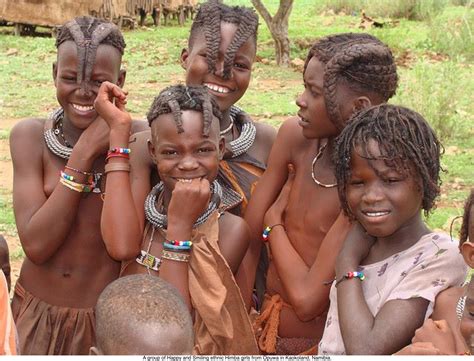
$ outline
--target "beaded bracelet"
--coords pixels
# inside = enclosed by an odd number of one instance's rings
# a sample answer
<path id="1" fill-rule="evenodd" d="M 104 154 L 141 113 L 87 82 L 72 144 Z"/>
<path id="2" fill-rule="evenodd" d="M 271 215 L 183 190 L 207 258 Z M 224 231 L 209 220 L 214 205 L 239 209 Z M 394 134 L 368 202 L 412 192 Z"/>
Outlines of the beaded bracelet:
<path id="1" fill-rule="evenodd" d="M 110 164 L 106 164 L 104 168 L 104 173 L 106 174 L 110 172 L 119 171 L 121 171 L 130 172 L 131 166 L 130 168 L 130 164 L 126 163 L 112 163 Z"/>
<path id="2" fill-rule="evenodd" d="M 349 279 L 357 278 L 361 281 L 363 281 L 365 280 L 365 276 L 363 272 L 359 272 L 355 271 L 356 272 L 348 272 L 344 275 L 338 280 L 336 282 L 335 286 L 337 287 L 339 283 Z"/>
<path id="3" fill-rule="evenodd" d="M 131 153 L 131 149 L 130 148 L 126 148 L 117 147 L 110 149 L 108 152 L 108 154 L 116 153 L 119 154 L 129 154 Z"/>
<path id="4" fill-rule="evenodd" d="M 86 172 L 69 166 L 67 165 L 66 164 L 65 169 L 73 171 L 79 174 L 82 174 L 88 176 L 93 176 L 94 173 L 90 172 Z"/>
<path id="5" fill-rule="evenodd" d="M 91 192 L 93 188 L 91 185 L 87 184 L 83 184 L 77 183 L 67 179 L 60 177 L 60 183 L 70 189 L 80 193 L 87 193 Z"/>
<path id="6" fill-rule="evenodd" d="M 284 229 L 284 224 L 279 223 L 271 226 L 267 226 L 264 230 L 262 234 L 262 240 L 263 242 L 267 242 L 269 238 L 270 233 L 274 227 L 278 226 L 282 226 Z"/>
<path id="7" fill-rule="evenodd" d="M 189 262 L 190 254 L 186 253 L 181 253 L 169 251 L 163 249 L 161 256 L 162 261 L 164 259 L 175 261 L 184 262 Z"/>
<path id="8" fill-rule="evenodd" d="M 175 251 L 190 251 L 191 249 L 192 244 L 190 245 L 175 245 L 168 242 L 164 242 L 163 245 L 164 249 Z M 190 241 L 189 243 L 191 243 Z"/>

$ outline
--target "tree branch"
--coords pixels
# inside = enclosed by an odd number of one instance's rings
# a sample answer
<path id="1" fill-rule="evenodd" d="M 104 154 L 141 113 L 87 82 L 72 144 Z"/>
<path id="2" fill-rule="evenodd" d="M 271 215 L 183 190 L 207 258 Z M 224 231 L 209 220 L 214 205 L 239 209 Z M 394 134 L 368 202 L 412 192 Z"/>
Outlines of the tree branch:
<path id="1" fill-rule="evenodd" d="M 261 1 L 262 0 L 251 0 L 252 3 L 254 7 L 255 7 L 269 27 L 272 23 L 273 19 L 271 15 L 268 11 L 265 6 Z"/>

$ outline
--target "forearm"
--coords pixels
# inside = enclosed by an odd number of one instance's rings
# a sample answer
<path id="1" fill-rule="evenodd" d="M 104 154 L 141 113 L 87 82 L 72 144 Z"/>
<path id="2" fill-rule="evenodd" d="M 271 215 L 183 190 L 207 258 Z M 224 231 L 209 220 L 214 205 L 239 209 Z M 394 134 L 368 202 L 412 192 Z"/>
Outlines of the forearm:
<path id="1" fill-rule="evenodd" d="M 101 219 L 101 224 L 102 234 L 109 254 L 116 260 L 127 260 L 136 256 L 140 249 L 140 243 L 143 230 L 143 225 L 137 213 L 132 192 L 129 171 L 120 170 L 116 171 L 108 171 L 107 178 L 104 204 Z M 125 128 L 120 130 L 112 129 L 110 132 L 110 148 L 128 148 L 128 137 L 129 129 Z M 108 160 L 108 167 L 112 167 L 115 164 L 121 164 L 125 167 L 130 165 L 129 159 L 118 157 L 113 157 Z"/>

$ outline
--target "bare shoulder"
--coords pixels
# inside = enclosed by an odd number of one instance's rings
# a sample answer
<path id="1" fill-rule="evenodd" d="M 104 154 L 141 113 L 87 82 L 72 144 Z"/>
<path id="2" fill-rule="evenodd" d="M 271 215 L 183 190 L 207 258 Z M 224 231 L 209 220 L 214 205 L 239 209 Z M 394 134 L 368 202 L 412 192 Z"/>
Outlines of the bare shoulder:
<path id="1" fill-rule="evenodd" d="M 150 129 L 147 121 L 143 120 L 133 120 L 131 126 L 131 133 L 134 134 L 139 132 L 146 131 Z"/>
<path id="2" fill-rule="evenodd" d="M 314 139 L 308 139 L 303 136 L 302 130 L 298 122 L 299 118 L 295 116 L 287 119 L 282 123 L 278 131 L 277 142 L 280 146 L 284 146 L 286 150 L 298 151 L 309 146 L 313 146 L 316 140 Z"/>
<path id="3" fill-rule="evenodd" d="M 272 144 L 275 139 L 277 134 L 277 130 L 272 126 L 269 124 L 262 122 L 256 122 L 255 120 L 254 124 L 256 129 L 256 139 L 264 144 L 265 144 L 271 147 Z"/>
<path id="4" fill-rule="evenodd" d="M 233 272 L 236 272 L 248 248 L 250 241 L 250 233 L 248 225 L 242 218 L 227 212 L 225 212 L 219 219 L 219 246 L 224 257 L 227 261 Z"/>
<path id="5" fill-rule="evenodd" d="M 30 119 L 25 119 L 15 124 L 10 133 L 10 146 L 13 152 L 16 145 L 26 145 L 36 148 L 42 146 L 42 140 L 44 136 L 44 125 L 45 119 L 29 118 Z"/>

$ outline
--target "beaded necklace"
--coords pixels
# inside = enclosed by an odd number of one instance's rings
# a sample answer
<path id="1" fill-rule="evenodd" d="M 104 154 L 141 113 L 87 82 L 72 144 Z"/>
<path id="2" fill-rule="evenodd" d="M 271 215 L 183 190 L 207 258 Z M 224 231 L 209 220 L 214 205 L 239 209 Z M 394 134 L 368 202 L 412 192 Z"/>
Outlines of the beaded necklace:
<path id="1" fill-rule="evenodd" d="M 52 127 L 44 131 L 44 136 L 45 142 L 48 148 L 52 153 L 61 158 L 67 160 L 69 159 L 72 153 L 73 147 L 69 144 L 65 138 L 63 131 L 63 126 L 64 112 L 63 108 L 58 108 L 50 114 L 49 118 L 52 120 Z M 103 173 L 95 172 L 91 172 L 93 179 L 94 188 L 92 190 L 93 193 L 102 193 L 100 186 L 101 180 Z M 65 145 L 64 145 L 59 141 L 58 136 L 62 139 Z"/>
<path id="2" fill-rule="evenodd" d="M 229 147 L 232 153 L 232 158 L 234 158 L 248 151 L 248 150 L 253 144 L 255 140 L 256 134 L 256 128 L 254 124 L 248 119 L 245 116 L 244 119 L 239 137 L 229 143 Z M 229 115 L 231 119 L 231 124 L 233 125 L 238 115 L 243 112 L 241 109 L 235 106 L 231 106 Z M 227 132 L 227 128 L 225 131 Z"/>
<path id="3" fill-rule="evenodd" d="M 332 188 L 337 186 L 337 183 L 329 184 L 325 184 L 321 182 L 315 177 L 314 168 L 317 161 L 322 155 L 325 148 L 326 148 L 327 144 L 323 144 L 325 145 L 321 146 L 318 152 L 314 158 L 312 162 L 311 169 L 311 175 L 314 182 L 319 186 L 320 186 L 324 188 Z"/>

